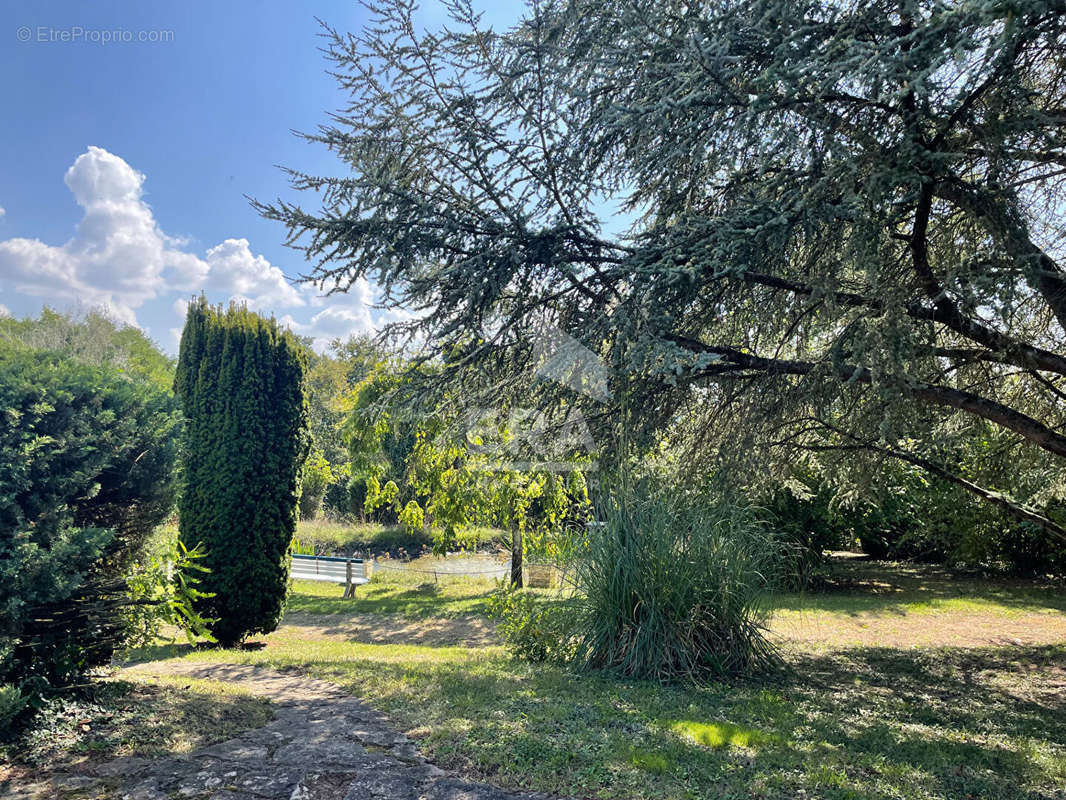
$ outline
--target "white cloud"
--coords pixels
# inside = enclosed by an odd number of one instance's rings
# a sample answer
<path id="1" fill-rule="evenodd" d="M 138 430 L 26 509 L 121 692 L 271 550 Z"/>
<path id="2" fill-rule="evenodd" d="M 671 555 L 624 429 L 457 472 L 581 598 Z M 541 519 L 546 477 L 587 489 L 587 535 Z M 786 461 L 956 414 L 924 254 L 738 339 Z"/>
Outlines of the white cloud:
<path id="1" fill-rule="evenodd" d="M 0 218 L 2 218 L 6 213 L 6 209 L 2 207 L 0 207 Z"/>
<path id="2" fill-rule="evenodd" d="M 180 327 L 172 327 L 168 329 L 170 349 L 172 353 L 178 353 L 180 345 L 181 337 L 184 330 Z"/>
<path id="3" fill-rule="evenodd" d="M 283 271 L 263 257 L 255 255 L 251 252 L 248 239 L 228 239 L 207 251 L 206 261 L 208 268 L 206 279 L 206 288 L 248 299 L 248 306 L 256 310 L 267 310 L 278 307 L 294 307 L 306 305 L 306 300 L 299 290 L 289 283 Z"/>
<path id="4" fill-rule="evenodd" d="M 312 338 L 313 348 L 323 353 L 333 339 L 345 339 L 349 336 L 375 332 L 388 323 L 412 319 L 413 315 L 402 309 L 374 309 L 374 293 L 370 284 L 364 279 L 358 279 L 347 292 L 324 295 L 320 291 L 309 286 L 300 287 L 308 296 L 309 305 L 313 308 L 320 308 L 306 322 L 298 320 L 291 314 L 282 315 L 278 321 L 297 335 Z"/>
<path id="5" fill-rule="evenodd" d="M 84 213 L 72 238 L 61 246 L 51 245 L 34 238 L 13 238 L 0 241 L 0 287 L 47 300 L 49 304 L 106 307 L 118 320 L 138 325 L 137 312 L 147 301 L 179 293 L 183 295 L 172 303 L 174 314 L 184 317 L 188 295 L 202 291 L 213 301 L 235 300 L 265 314 L 294 309 L 300 318 L 287 314 L 283 318 L 296 333 L 312 337 L 322 347 L 330 338 L 373 330 L 376 326 L 370 310 L 374 292 L 365 281 L 356 282 L 349 293 L 323 297 L 312 285 L 292 285 L 281 268 L 253 252 L 247 238 L 228 238 L 199 255 L 189 250 L 188 240 L 163 233 L 144 197 L 145 175 L 103 148 L 91 146 L 67 170 L 64 181 Z M 172 318 L 162 324 L 174 338 Z"/>
<path id="6" fill-rule="evenodd" d="M 2 304 L 0 304 L 0 317 L 5 317 L 12 316 L 8 308 Z"/>
<path id="7" fill-rule="evenodd" d="M 300 323 L 290 315 L 286 315 L 279 320 L 281 324 L 289 328 L 296 334 L 312 338 L 316 350 L 323 351 L 331 340 L 338 338 L 344 339 L 352 335 L 373 332 L 376 328 L 368 307 L 359 308 L 355 307 L 331 306 L 316 314 L 306 323 Z"/>
<path id="8" fill-rule="evenodd" d="M 174 261 L 167 243 L 142 196 L 143 175 L 130 167 L 124 160 L 98 147 L 91 147 L 66 171 L 65 182 L 84 212 L 74 236 L 63 246 L 51 246 L 37 239 L 15 238 L 0 242 L 0 277 L 14 285 L 15 290 L 26 294 L 108 307 L 120 320 L 136 323 L 135 309 L 165 289 L 164 272 Z"/>
<path id="9" fill-rule="evenodd" d="M 197 256 L 193 254 L 175 250 L 168 250 L 165 255 L 167 266 L 170 270 L 168 283 L 172 289 L 192 291 L 200 289 L 209 272 L 209 265 Z"/>

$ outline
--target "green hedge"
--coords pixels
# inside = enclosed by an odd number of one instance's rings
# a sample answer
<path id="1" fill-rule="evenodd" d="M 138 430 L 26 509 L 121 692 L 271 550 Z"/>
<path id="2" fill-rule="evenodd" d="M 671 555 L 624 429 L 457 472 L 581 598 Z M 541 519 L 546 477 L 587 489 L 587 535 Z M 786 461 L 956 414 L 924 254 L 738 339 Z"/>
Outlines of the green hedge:
<path id="1" fill-rule="evenodd" d="M 82 364 L 68 354 L 37 350 L 0 339 L 0 654 L 1 716 L 10 718 L 21 706 L 78 681 L 87 669 L 106 663 L 125 638 L 126 569 L 142 549 L 148 535 L 170 508 L 179 414 L 168 391 L 113 366 Z"/>

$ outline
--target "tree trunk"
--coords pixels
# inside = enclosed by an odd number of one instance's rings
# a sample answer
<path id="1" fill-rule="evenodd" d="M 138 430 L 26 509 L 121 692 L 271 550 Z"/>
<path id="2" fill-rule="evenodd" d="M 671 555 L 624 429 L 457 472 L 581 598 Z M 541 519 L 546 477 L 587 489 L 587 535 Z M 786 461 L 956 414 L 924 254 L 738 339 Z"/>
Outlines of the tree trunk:
<path id="1" fill-rule="evenodd" d="M 513 586 L 521 588 L 523 585 L 523 567 L 522 563 L 523 547 L 522 533 L 520 529 L 516 527 L 512 532 L 512 545 L 511 574 L 510 579 Z"/>

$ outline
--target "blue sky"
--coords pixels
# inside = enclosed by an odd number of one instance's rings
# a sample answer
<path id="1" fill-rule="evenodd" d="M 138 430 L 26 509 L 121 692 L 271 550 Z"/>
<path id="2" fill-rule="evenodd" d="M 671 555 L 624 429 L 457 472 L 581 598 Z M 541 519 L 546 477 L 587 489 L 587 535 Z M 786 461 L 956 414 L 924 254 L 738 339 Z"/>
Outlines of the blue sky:
<path id="1" fill-rule="evenodd" d="M 389 315 L 369 307 L 374 287 L 362 285 L 348 297 L 323 300 L 312 287 L 293 287 L 288 281 L 304 270 L 300 254 L 282 246 L 283 230 L 253 213 L 244 195 L 265 199 L 292 196 L 277 163 L 318 174 L 338 174 L 341 166 L 328 152 L 292 136 L 291 130 L 312 130 L 345 99 L 325 71 L 316 16 L 341 30 L 359 30 L 367 12 L 356 1 L 127 3 L 84 1 L 4 5 L 0 13 L 0 101 L 7 112 L 0 162 L 0 313 L 35 314 L 44 303 L 61 309 L 107 305 L 116 317 L 142 327 L 164 348 L 174 353 L 183 318 L 180 301 L 204 289 L 213 302 L 238 297 L 321 341 L 381 325 Z M 488 23 L 505 27 L 521 16 L 521 2 L 483 4 Z M 426 2 L 419 14 L 422 23 L 432 27 L 445 19 L 440 2 Z"/>

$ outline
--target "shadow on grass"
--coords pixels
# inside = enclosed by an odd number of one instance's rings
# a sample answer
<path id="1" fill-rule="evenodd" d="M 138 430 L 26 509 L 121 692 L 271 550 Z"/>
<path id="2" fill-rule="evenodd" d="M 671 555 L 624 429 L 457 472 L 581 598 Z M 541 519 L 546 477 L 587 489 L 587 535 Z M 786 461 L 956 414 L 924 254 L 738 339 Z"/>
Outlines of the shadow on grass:
<path id="1" fill-rule="evenodd" d="M 185 642 L 174 642 L 148 645 L 135 648 L 126 653 L 123 658 L 119 661 L 118 665 L 124 667 L 131 666 L 137 664 L 183 657 L 195 652 L 214 648 L 214 646 L 202 645 Z"/>
<path id="2" fill-rule="evenodd" d="M 486 617 L 475 614 L 463 614 L 412 618 L 400 615 L 359 614 L 341 615 L 321 615 L 287 612 L 278 636 L 285 637 L 292 635 L 302 638 L 325 638 L 347 642 L 380 645 L 410 645 L 430 647 L 473 647 L 498 646 L 500 642 L 496 634 L 496 624 Z"/>
<path id="3" fill-rule="evenodd" d="M 14 784 L 44 777 L 53 772 L 91 772 L 93 765 L 128 756 L 152 758 L 179 757 L 199 747 L 231 738 L 239 733 L 264 726 L 275 716 L 269 701 L 232 690 L 225 683 L 189 680 L 157 680 L 140 678 L 136 680 L 110 680 L 94 684 L 85 692 L 48 701 L 16 740 L 5 746 L 11 752 L 0 751 L 0 763 L 7 759 L 13 766 Z M 5 796 L 6 785 L 0 779 L 0 796 Z"/>
<path id="4" fill-rule="evenodd" d="M 876 706 L 880 718 L 943 726 L 949 729 L 996 732 L 1012 737 L 1048 738 L 1066 745 L 1066 646 L 1060 645 L 1010 647 L 917 649 L 869 648 L 845 650 L 823 655 L 789 653 L 787 685 L 814 701 L 831 695 L 834 707 L 849 715 Z"/>

